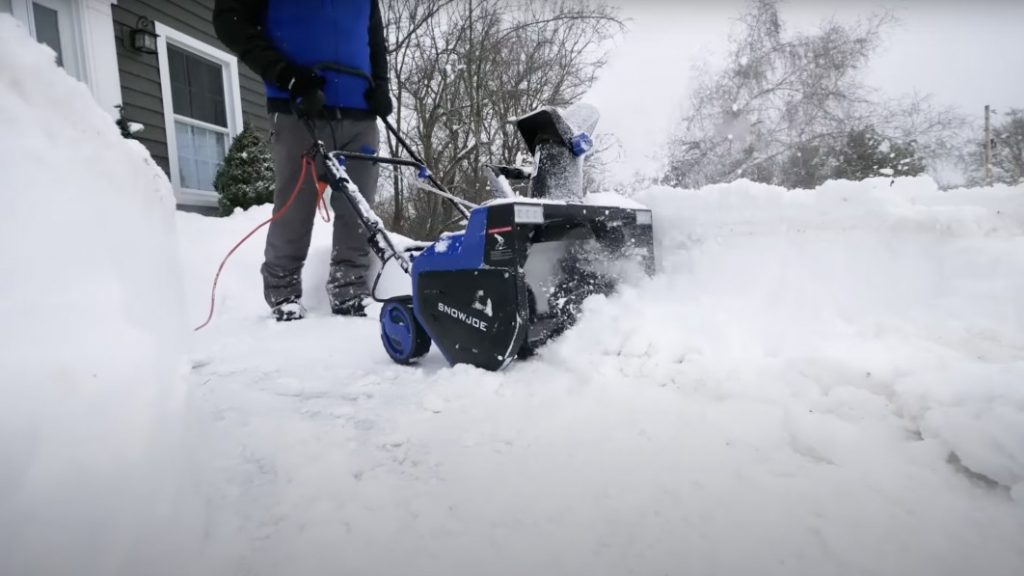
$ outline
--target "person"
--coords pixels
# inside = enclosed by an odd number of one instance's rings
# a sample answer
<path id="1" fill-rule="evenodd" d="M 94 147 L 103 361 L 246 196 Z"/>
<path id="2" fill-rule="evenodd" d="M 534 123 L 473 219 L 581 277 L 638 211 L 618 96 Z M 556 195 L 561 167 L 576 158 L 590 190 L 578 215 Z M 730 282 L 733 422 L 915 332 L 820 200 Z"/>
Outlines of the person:
<path id="1" fill-rule="evenodd" d="M 377 118 L 389 116 L 394 110 L 389 90 L 386 39 L 378 0 L 216 0 L 212 15 L 216 36 L 264 81 L 272 124 L 270 141 L 275 173 L 274 211 L 279 212 L 290 196 L 302 171 L 302 156 L 314 143 L 307 122 L 312 119 L 316 134 L 330 149 L 376 154 L 380 139 Z M 302 319 L 307 312 L 302 303 L 302 272 L 309 250 L 317 203 L 315 179 L 308 176 L 287 212 L 269 225 L 261 270 L 264 297 L 278 322 Z M 335 215 L 327 292 L 333 314 L 364 317 L 370 255 L 362 227 L 349 203 L 337 193 L 330 198 Z M 347 165 L 349 176 L 371 207 L 374 203 L 378 179 L 377 164 L 355 160 Z M 325 63 L 362 71 L 373 79 L 327 69 Z"/>

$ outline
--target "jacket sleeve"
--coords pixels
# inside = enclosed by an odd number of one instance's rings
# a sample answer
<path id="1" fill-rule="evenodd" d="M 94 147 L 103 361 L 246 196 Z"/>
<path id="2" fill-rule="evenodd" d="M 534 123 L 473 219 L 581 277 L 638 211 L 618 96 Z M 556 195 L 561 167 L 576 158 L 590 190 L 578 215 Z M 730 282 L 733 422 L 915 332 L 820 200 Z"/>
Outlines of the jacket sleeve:
<path id="1" fill-rule="evenodd" d="M 216 0 L 213 11 L 213 24 L 216 35 L 221 42 L 238 56 L 240 60 L 267 82 L 271 84 L 277 84 L 276 78 L 281 68 L 288 63 L 288 59 L 263 33 L 262 21 L 266 8 L 266 0 Z"/>
<path id="2" fill-rule="evenodd" d="M 376 84 L 385 83 L 389 80 L 388 55 L 388 50 L 383 20 L 378 0 L 371 0 L 370 35 L 370 48 L 371 74 Z"/>

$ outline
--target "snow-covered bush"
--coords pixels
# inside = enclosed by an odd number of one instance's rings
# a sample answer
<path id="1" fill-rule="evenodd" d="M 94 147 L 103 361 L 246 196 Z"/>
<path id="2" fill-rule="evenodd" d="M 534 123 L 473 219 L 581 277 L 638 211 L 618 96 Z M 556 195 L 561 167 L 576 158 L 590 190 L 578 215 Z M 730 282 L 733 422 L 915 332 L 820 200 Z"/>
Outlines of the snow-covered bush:
<path id="1" fill-rule="evenodd" d="M 241 132 L 234 140 L 214 180 L 214 187 L 220 196 L 218 202 L 222 215 L 229 215 L 237 208 L 244 210 L 254 206 L 273 202 L 274 186 L 274 176 L 272 158 L 267 145 L 258 132 L 250 123 L 246 122 Z"/>

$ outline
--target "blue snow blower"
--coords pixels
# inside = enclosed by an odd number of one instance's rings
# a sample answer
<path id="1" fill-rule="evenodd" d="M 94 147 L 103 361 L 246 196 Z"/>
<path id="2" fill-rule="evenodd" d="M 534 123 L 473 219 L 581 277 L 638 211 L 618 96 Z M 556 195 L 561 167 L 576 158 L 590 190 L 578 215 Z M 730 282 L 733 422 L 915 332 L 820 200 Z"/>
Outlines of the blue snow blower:
<path id="1" fill-rule="evenodd" d="M 383 263 L 373 291 L 386 265 L 393 260 L 411 277 L 412 294 L 381 300 L 381 341 L 387 354 L 398 364 L 413 364 L 435 346 L 451 365 L 466 364 L 493 371 L 504 369 L 514 359 L 527 357 L 572 326 L 584 300 L 593 294 L 612 294 L 617 284 L 632 275 L 653 276 L 655 265 L 652 212 L 645 208 L 587 203 L 583 191 L 583 162 L 592 145 L 590 137 L 599 117 L 593 106 L 577 105 L 564 110 L 548 106 L 515 121 L 535 161 L 528 167 L 486 166 L 495 199 L 478 206 L 453 196 L 439 183 L 389 122 L 384 123 L 412 160 L 327 151 L 321 141 L 316 144 L 327 169 L 326 179 L 333 191 L 346 197 L 363 222 L 370 248 Z M 411 250 L 399 250 L 379 218 L 365 202 L 345 172 L 348 161 L 367 161 L 415 168 L 432 186 L 423 188 L 450 201 L 465 221 L 464 230 L 443 234 L 438 240 Z M 528 196 L 521 196 L 512 191 L 511 180 L 528 183 Z"/>

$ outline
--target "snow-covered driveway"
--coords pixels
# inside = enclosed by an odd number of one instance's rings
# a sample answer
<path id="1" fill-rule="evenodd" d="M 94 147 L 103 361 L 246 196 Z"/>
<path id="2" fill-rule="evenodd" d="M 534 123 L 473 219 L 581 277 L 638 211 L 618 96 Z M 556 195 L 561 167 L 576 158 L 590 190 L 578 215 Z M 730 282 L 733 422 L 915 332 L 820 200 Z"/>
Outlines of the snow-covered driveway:
<path id="1" fill-rule="evenodd" d="M 262 234 L 236 256 L 223 279 L 217 317 L 193 342 L 192 392 L 204 419 L 195 431 L 209 479 L 208 562 L 221 573 L 468 574 L 1024 574 L 1024 286 L 1024 189 L 936 193 L 928 180 L 830 184 L 816 192 L 788 192 L 742 182 L 699 192 L 654 189 L 639 198 L 655 208 L 661 274 L 610 299 L 592 299 L 583 323 L 540 356 L 497 374 L 447 365 L 436 351 L 415 369 L 393 365 L 379 346 L 377 320 L 330 318 L 322 290 L 329 239 L 326 225 L 318 226 L 305 280 L 312 318 L 280 326 L 267 319 L 258 289 Z M 224 249 L 267 214 L 261 209 L 224 220 L 178 216 L 193 319 L 203 319 L 209 280 Z"/>
<path id="2" fill-rule="evenodd" d="M 741 182 L 694 192 L 660 189 L 639 196 L 655 210 L 660 273 L 610 299 L 592 299 L 581 324 L 537 358 L 498 374 L 445 366 L 436 352 L 414 369 L 392 365 L 379 345 L 375 319 L 336 319 L 324 314 L 328 227 L 318 226 L 306 278 L 311 319 L 279 326 L 268 319 L 259 288 L 262 234 L 238 253 L 223 278 L 215 323 L 186 342 L 181 317 L 196 325 L 205 317 L 207 290 L 221 256 L 270 211 L 268 207 L 220 220 L 176 212 L 171 184 L 139 142 L 125 140 L 85 87 L 56 67 L 52 54 L 7 17 L 0 17 L 0 152 L 4 209 L 0 214 L 0 327 L 0 575 L 518 575 L 1021 575 L 1024 567 L 1024 187 L 938 192 L 928 180 L 829 184 L 817 191 L 787 191 Z"/>

